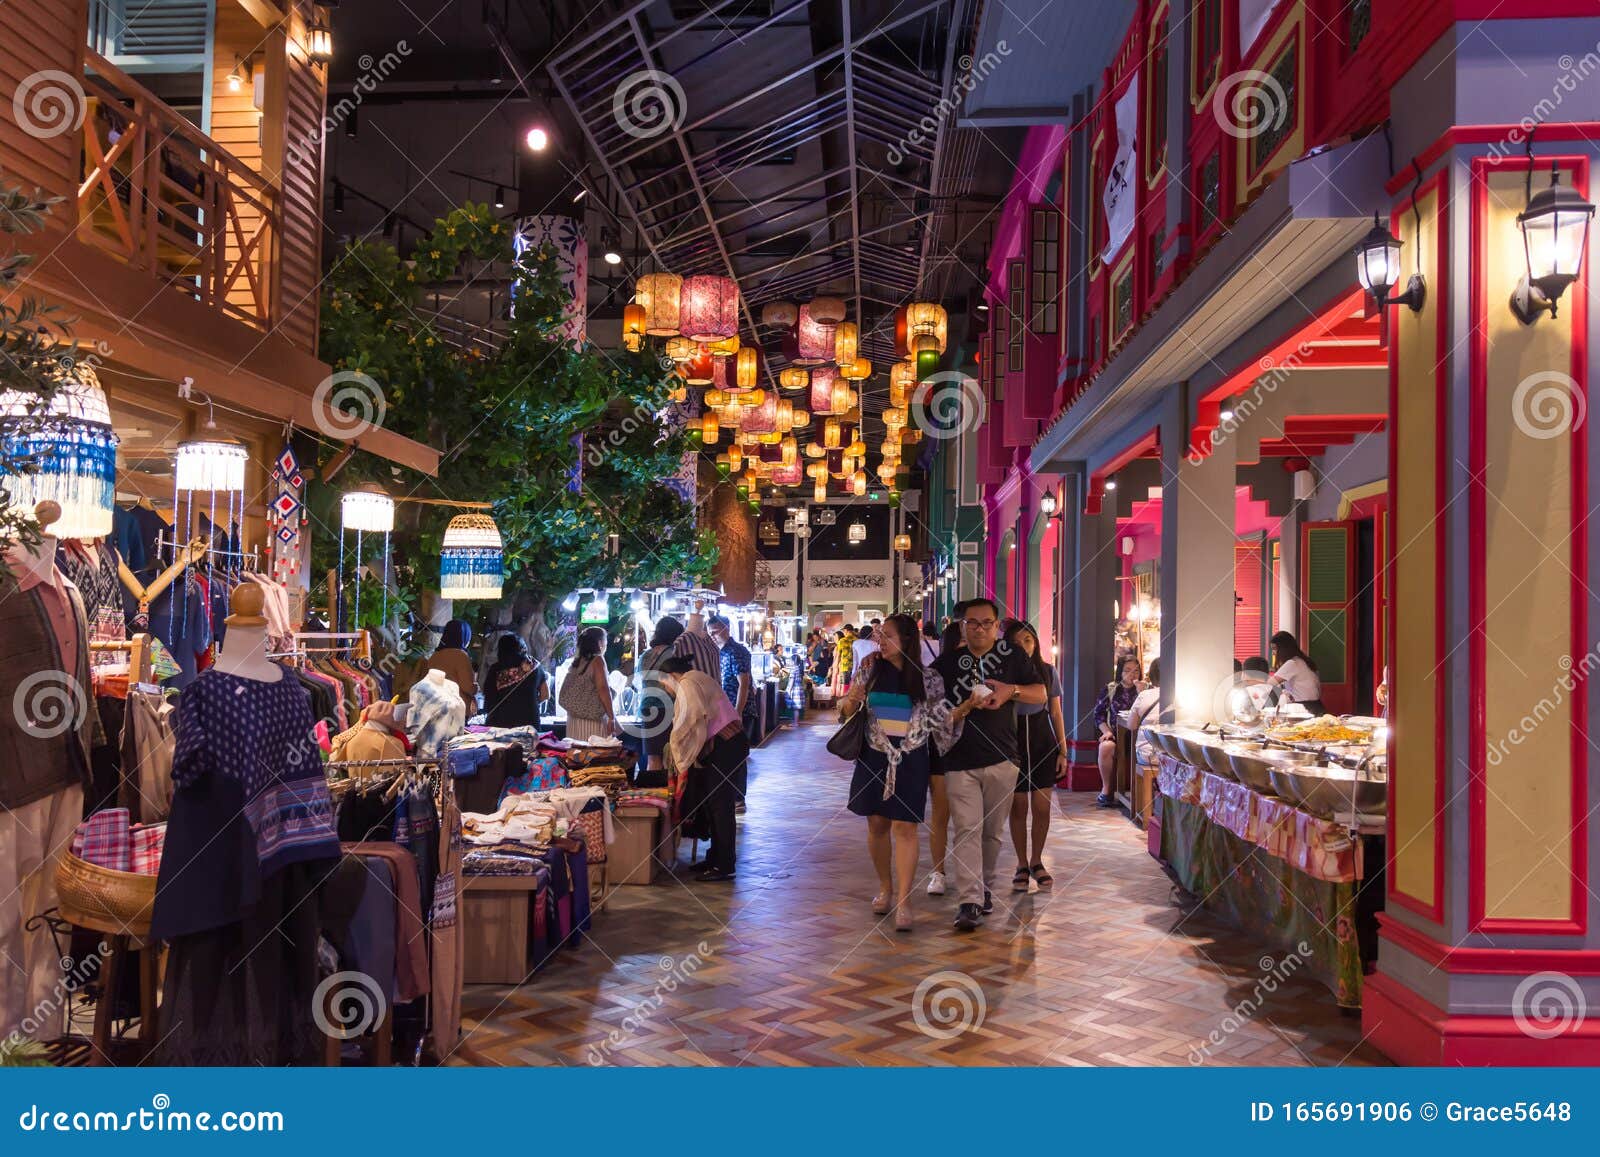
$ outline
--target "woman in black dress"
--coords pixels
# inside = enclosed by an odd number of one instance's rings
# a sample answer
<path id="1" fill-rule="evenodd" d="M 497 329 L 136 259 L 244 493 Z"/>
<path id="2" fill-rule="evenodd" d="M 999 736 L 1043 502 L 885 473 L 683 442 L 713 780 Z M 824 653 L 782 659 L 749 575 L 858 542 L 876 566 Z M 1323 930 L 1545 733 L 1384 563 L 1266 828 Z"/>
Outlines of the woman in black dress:
<path id="1" fill-rule="evenodd" d="M 548 695 L 547 680 L 543 670 L 536 661 L 532 660 L 521 637 L 513 633 L 501 635 L 497 644 L 497 658 L 487 674 L 484 695 L 487 724 L 496 727 L 540 727 L 539 703 Z"/>
<path id="2" fill-rule="evenodd" d="M 915 879 L 919 851 L 918 832 L 930 788 L 931 762 L 935 750 L 946 751 L 955 740 L 955 726 L 971 706 L 970 700 L 954 710 L 945 706 L 943 682 L 935 671 L 922 667 L 917 626 L 908 615 L 891 615 L 876 636 L 881 650 L 866 658 L 839 710 L 843 719 L 864 708 L 870 712 L 867 738 L 855 765 L 848 806 L 853 813 L 867 818 L 869 850 L 881 889 L 871 902 L 874 914 L 885 915 L 894 908 L 896 931 L 909 932 L 913 926 L 909 895 Z"/>

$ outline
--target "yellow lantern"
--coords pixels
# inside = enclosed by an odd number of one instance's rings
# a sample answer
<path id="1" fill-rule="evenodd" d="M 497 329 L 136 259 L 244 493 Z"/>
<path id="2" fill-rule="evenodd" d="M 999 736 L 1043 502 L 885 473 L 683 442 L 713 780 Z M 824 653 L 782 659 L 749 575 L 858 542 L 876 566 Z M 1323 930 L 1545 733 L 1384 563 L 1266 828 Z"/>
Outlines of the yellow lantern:
<path id="1" fill-rule="evenodd" d="M 851 381 L 860 381 L 869 378 L 872 373 L 872 364 L 869 359 L 859 358 L 847 363 L 840 363 L 839 372 L 840 376 Z"/>
<path id="2" fill-rule="evenodd" d="M 878 467 L 878 475 L 882 483 L 887 486 L 893 483 L 898 473 L 897 466 L 889 462 L 885 462 Z"/>
<path id="3" fill-rule="evenodd" d="M 713 411 L 702 416 L 702 440 L 706 446 L 715 445 L 718 441 L 720 426 L 718 415 Z"/>
<path id="4" fill-rule="evenodd" d="M 725 339 L 713 341 L 705 344 L 707 349 L 714 357 L 728 357 L 733 356 L 739 352 L 741 348 L 739 336 L 735 335 Z"/>
<path id="5" fill-rule="evenodd" d="M 798 367 L 787 367 L 778 374 L 779 387 L 789 390 L 799 390 L 808 388 L 810 384 L 810 374 L 806 369 Z"/>
<path id="6" fill-rule="evenodd" d="M 945 308 L 935 303 L 919 302 L 908 305 L 906 314 L 907 334 L 907 346 L 913 354 L 927 352 L 945 353 L 948 335 L 948 320 Z"/>
<path id="7" fill-rule="evenodd" d="M 747 389 L 737 394 L 738 404 L 750 409 L 754 409 L 763 405 L 766 399 L 765 391 L 761 389 Z"/>
<path id="8" fill-rule="evenodd" d="M 809 412 L 801 409 L 794 409 L 792 419 L 792 428 L 797 429 L 804 428 L 809 424 L 811 416 Z"/>
<path id="9" fill-rule="evenodd" d="M 828 418 L 824 424 L 824 435 L 823 444 L 826 449 L 839 449 L 842 444 L 842 426 L 837 418 Z"/>
<path id="10" fill-rule="evenodd" d="M 890 370 L 889 400 L 891 405 L 900 408 L 909 407 L 911 395 L 917 381 L 917 371 L 914 363 L 910 361 L 902 361 L 894 364 Z"/>
<path id="11" fill-rule="evenodd" d="M 857 357 L 859 344 L 859 334 L 857 325 L 853 322 L 841 321 L 835 325 L 835 361 L 841 368 L 854 363 Z"/>
<path id="12" fill-rule="evenodd" d="M 645 311 L 645 334 L 669 337 L 679 334 L 682 279 L 677 275 L 663 272 L 642 276 L 636 281 L 635 302 Z"/>
<path id="13" fill-rule="evenodd" d="M 629 304 L 624 306 L 622 313 L 622 334 L 624 347 L 631 352 L 638 352 L 643 346 L 646 316 L 644 309 L 636 304 Z"/>
<path id="14" fill-rule="evenodd" d="M 781 464 L 786 469 L 794 466 L 798 459 L 798 446 L 796 440 L 792 437 L 785 437 L 781 443 Z"/>
<path id="15" fill-rule="evenodd" d="M 836 380 L 831 388 L 829 412 L 836 415 L 848 414 L 855 404 L 855 394 L 844 380 Z"/>
<path id="16" fill-rule="evenodd" d="M 693 359 L 698 353 L 698 345 L 686 338 L 678 336 L 667 339 L 664 348 L 664 353 L 668 358 L 677 362 L 684 362 Z"/>
<path id="17" fill-rule="evenodd" d="M 814 483 L 813 497 L 813 501 L 820 503 L 825 502 L 827 498 L 827 489 L 825 480 L 818 480 Z"/>
<path id="18" fill-rule="evenodd" d="M 815 459 L 819 459 L 825 456 L 826 450 L 818 443 L 812 442 L 807 444 L 805 451 L 806 456 Z"/>
<path id="19" fill-rule="evenodd" d="M 671 388 L 668 397 L 670 402 L 677 404 L 682 404 L 687 402 L 687 388 L 682 379 L 678 379 L 678 384 Z"/>
<path id="20" fill-rule="evenodd" d="M 779 398 L 775 407 L 775 419 L 777 429 L 782 433 L 787 434 L 793 429 L 793 405 L 791 401 Z"/>
<path id="21" fill-rule="evenodd" d="M 859 498 L 866 495 L 868 484 L 868 479 L 865 471 L 857 469 L 853 474 L 851 484 L 853 494 Z"/>
<path id="22" fill-rule="evenodd" d="M 893 540 L 893 548 L 896 553 L 905 554 L 911 550 L 911 538 L 909 534 L 902 533 L 895 536 Z"/>
<path id="23" fill-rule="evenodd" d="M 758 380 L 759 364 L 759 351 L 754 347 L 745 346 L 737 350 L 735 368 L 737 385 L 742 389 L 751 390 Z"/>
<path id="24" fill-rule="evenodd" d="M 784 436 L 776 431 L 763 432 L 756 435 L 756 440 L 759 444 L 766 445 L 777 445 L 781 443 Z"/>
<path id="25" fill-rule="evenodd" d="M 728 397 L 722 390 L 712 389 L 706 390 L 703 396 L 706 406 L 718 410 L 728 404 Z"/>
<path id="26" fill-rule="evenodd" d="M 883 421 L 891 436 L 897 436 L 897 431 L 905 427 L 907 423 L 905 412 L 895 408 L 888 408 L 883 415 Z"/>
<path id="27" fill-rule="evenodd" d="M 854 439 L 847 446 L 845 451 L 852 456 L 858 458 L 864 458 L 867 451 L 866 443 L 860 438 L 859 432 Z"/>
<path id="28" fill-rule="evenodd" d="M 726 452 L 729 468 L 731 473 L 738 472 L 742 464 L 742 452 L 738 444 L 733 444 Z"/>

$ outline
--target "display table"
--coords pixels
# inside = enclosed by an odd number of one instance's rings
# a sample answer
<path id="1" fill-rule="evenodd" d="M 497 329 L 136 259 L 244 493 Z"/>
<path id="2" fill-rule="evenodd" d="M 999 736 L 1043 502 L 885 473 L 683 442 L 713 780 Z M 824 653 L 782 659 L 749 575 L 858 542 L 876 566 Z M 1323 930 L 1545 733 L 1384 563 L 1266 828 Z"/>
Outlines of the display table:
<path id="1" fill-rule="evenodd" d="M 1274 949 L 1299 959 L 1294 969 L 1308 971 L 1326 982 L 1343 1008 L 1360 1006 L 1364 958 L 1375 952 L 1376 912 L 1381 905 L 1382 883 L 1369 877 L 1368 866 L 1381 873 L 1381 838 L 1365 824 L 1353 835 L 1345 824 L 1319 818 L 1251 788 L 1163 755 L 1160 759 L 1150 849 L 1206 908 Z"/>

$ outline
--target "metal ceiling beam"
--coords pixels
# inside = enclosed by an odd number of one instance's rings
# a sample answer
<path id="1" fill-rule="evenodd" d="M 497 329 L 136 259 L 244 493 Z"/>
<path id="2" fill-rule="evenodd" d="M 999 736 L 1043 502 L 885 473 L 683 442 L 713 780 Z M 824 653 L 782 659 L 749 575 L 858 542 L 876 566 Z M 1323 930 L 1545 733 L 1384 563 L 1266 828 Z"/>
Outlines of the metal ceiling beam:
<path id="1" fill-rule="evenodd" d="M 844 66 L 844 84 L 847 115 L 846 124 L 846 159 L 849 169 L 849 186 L 854 292 L 854 311 L 858 328 L 862 319 L 861 304 L 861 261 L 857 142 L 856 137 L 856 106 L 854 88 L 854 56 L 852 36 L 851 9 L 852 0 L 840 0 L 842 46 Z"/>

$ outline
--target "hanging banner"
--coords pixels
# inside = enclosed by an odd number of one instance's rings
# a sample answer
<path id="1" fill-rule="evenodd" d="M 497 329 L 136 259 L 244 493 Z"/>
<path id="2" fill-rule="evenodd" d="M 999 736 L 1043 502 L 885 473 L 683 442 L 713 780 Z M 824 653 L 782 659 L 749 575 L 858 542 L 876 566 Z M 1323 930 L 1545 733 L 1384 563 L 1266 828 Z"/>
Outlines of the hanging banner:
<path id="1" fill-rule="evenodd" d="M 1239 20 L 1241 56 L 1249 52 L 1269 21 L 1281 0 L 1239 0 Z"/>
<path id="2" fill-rule="evenodd" d="M 1110 169 L 1103 194 L 1103 199 L 1107 232 L 1107 244 L 1101 258 L 1108 264 L 1118 255 L 1130 236 L 1134 226 L 1137 171 L 1138 78 L 1136 74 L 1115 103 L 1114 114 L 1117 137 L 1117 150 Z"/>

